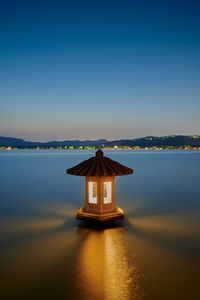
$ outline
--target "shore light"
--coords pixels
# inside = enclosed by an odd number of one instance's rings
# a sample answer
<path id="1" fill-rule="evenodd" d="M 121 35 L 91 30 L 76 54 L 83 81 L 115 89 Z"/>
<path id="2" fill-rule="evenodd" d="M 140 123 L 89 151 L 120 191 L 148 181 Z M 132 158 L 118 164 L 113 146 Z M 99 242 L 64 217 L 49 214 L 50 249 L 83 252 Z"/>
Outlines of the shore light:
<path id="1" fill-rule="evenodd" d="M 88 220 L 104 221 L 115 220 L 124 218 L 124 213 L 119 207 L 115 206 L 115 176 L 119 176 L 132 174 L 133 170 L 109 158 L 104 156 L 103 152 L 99 149 L 94 157 L 92 157 L 69 169 L 65 172 L 72 175 L 85 176 L 85 206 L 79 208 L 76 215 L 77 219 Z"/>

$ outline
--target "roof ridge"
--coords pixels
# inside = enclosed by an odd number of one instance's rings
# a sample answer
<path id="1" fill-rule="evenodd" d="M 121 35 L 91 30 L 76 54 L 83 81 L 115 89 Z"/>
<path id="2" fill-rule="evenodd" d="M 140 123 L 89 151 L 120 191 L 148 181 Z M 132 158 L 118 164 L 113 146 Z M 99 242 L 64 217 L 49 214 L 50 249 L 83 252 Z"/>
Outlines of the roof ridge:
<path id="1" fill-rule="evenodd" d="M 71 168 L 66 170 L 67 173 L 72 175 L 85 176 L 117 176 L 128 175 L 133 173 L 133 170 L 105 156 L 104 155 L 103 151 L 100 149 L 98 149 L 95 156 L 88 159 Z"/>

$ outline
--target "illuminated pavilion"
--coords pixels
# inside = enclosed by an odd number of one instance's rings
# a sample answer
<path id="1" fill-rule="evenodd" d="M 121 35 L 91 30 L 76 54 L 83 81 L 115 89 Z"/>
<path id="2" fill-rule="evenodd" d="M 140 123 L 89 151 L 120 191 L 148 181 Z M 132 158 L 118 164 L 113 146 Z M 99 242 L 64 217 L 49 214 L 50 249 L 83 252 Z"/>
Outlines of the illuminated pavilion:
<path id="1" fill-rule="evenodd" d="M 103 152 L 99 149 L 96 153 L 96 156 L 92 157 L 69 169 L 65 172 L 72 175 L 85 176 L 85 206 L 79 208 L 76 215 L 77 219 L 88 220 L 105 221 L 116 220 L 124 218 L 124 214 L 121 208 L 115 206 L 115 176 L 119 176 L 132 174 L 133 170 L 109 158 L 104 156 Z"/>

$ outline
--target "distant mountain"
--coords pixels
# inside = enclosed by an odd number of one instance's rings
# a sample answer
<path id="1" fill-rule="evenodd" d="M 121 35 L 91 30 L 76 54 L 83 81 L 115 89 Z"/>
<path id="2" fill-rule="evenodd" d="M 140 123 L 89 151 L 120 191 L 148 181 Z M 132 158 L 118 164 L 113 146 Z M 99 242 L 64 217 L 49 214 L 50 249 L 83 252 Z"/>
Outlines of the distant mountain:
<path id="1" fill-rule="evenodd" d="M 8 137 L 4 137 L 0 136 L 0 146 L 9 147 L 9 146 L 12 147 L 30 147 L 28 146 L 33 147 L 31 146 L 35 147 L 33 146 L 40 143 L 28 142 L 23 140 L 23 139 Z"/>
<path id="2" fill-rule="evenodd" d="M 98 139 L 100 140 L 93 140 L 95 141 L 87 140 L 82 141 L 78 140 L 72 140 L 58 141 L 54 141 L 50 142 L 42 143 L 43 146 L 51 147 L 68 146 L 80 147 L 81 146 L 92 146 L 94 145 L 99 146 L 104 144 L 107 143 L 107 140 L 103 139 Z"/>
<path id="3" fill-rule="evenodd" d="M 38 142 L 29 142 L 22 139 L 9 137 L 4 137 L 0 136 L 0 146 L 7 147 L 17 147 L 21 148 L 28 147 L 63 147 L 68 146 L 66 147 L 72 146 L 77 147 L 84 146 L 82 147 L 89 146 L 107 146 L 111 147 L 118 146 L 125 146 L 134 147 L 138 146 L 142 148 L 147 147 L 178 147 L 190 146 L 193 147 L 200 147 L 200 136 L 194 135 L 192 136 L 175 135 L 171 136 L 157 137 L 152 136 L 144 137 L 136 139 L 126 139 L 122 140 L 108 141 L 104 139 L 94 140 L 95 141 L 87 140 L 82 141 L 78 140 L 66 140 L 62 141 Z"/>
<path id="4" fill-rule="evenodd" d="M 19 148 L 28 147 L 53 147 L 72 146 L 76 147 L 85 146 L 94 146 L 92 145 L 100 146 L 106 143 L 108 141 L 104 139 L 94 140 L 95 141 L 87 140 L 82 141 L 78 140 L 70 140 L 60 141 L 40 142 L 30 142 L 19 138 L 5 137 L 0 136 L 0 146 L 7 147 L 21 147 Z"/>
<path id="5" fill-rule="evenodd" d="M 154 147 L 152 146 L 161 147 L 165 147 L 169 146 L 176 147 L 188 146 L 195 147 L 200 147 L 200 136 L 195 135 L 191 136 L 175 135 L 171 136 L 157 137 L 152 136 L 144 137 L 136 139 L 130 140 L 118 140 L 110 142 L 108 142 L 109 146 L 115 146 L 113 145 L 122 146 L 127 146 L 131 147 L 138 146 L 143 148 L 144 147 Z"/>

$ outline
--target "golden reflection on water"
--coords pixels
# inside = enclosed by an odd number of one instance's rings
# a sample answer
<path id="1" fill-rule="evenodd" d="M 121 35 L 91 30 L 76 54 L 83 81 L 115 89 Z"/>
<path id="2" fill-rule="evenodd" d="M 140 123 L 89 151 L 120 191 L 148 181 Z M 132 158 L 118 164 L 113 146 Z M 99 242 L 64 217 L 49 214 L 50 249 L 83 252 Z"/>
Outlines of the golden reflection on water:
<path id="1" fill-rule="evenodd" d="M 121 234 L 123 230 L 122 228 L 115 228 L 102 231 L 91 230 L 87 232 L 82 248 L 80 250 L 78 261 L 78 272 L 80 276 L 80 285 L 86 294 L 86 298 L 95 299 L 106 299 L 110 300 L 115 299 L 139 299 L 139 290 L 140 288 L 138 279 L 140 276 L 138 271 L 131 261 L 129 261 L 130 255 L 124 245 L 123 234 Z"/>
<path id="2" fill-rule="evenodd" d="M 72 231 L 68 230 L 62 230 L 62 231 L 53 233 L 46 236 L 39 237 L 29 241 L 23 242 L 18 245 L 13 246 L 7 250 L 5 254 L 0 258 L 2 259 L 1 266 L 4 270 L 4 279 L 6 283 L 13 287 L 22 288 L 28 283 L 37 278 L 40 274 L 45 272 L 49 269 L 56 265 L 59 259 L 68 255 L 72 250 L 77 241 L 77 239 Z"/>
<path id="3" fill-rule="evenodd" d="M 37 208 L 41 213 L 41 211 L 43 212 L 50 215 L 51 216 L 53 215 L 54 217 L 57 216 L 65 218 L 68 217 L 74 217 L 75 213 L 76 213 L 77 207 L 72 205 L 67 204 L 49 204 L 47 205 L 38 205 Z"/>
<path id="4" fill-rule="evenodd" d="M 63 225 L 63 219 L 55 218 L 56 219 L 44 218 L 25 218 L 17 219 L 19 218 L 14 218 L 12 219 L 6 219 L 6 221 L 0 221 L 0 232 L 2 235 L 6 235 L 10 233 L 20 234 L 27 233 L 36 232 L 40 232 L 43 230 L 48 230 L 56 228 Z"/>
<path id="5" fill-rule="evenodd" d="M 128 218 L 129 224 L 137 228 L 145 230 L 147 232 L 151 232 L 163 234 L 172 236 L 173 235 L 178 235 L 180 239 L 181 235 L 186 236 L 195 237 L 199 236 L 200 215 L 199 212 L 194 213 L 193 211 L 192 213 L 188 213 L 186 214 L 182 213 L 176 214 L 154 215 L 141 217 Z"/>
<path id="6" fill-rule="evenodd" d="M 6 219 L 0 221 L 0 238 L 2 242 L 4 241 L 5 250 L 1 252 L 0 263 L 1 267 L 0 276 L 3 275 L 4 283 L 4 291 L 11 286 L 14 291 L 17 291 L 25 289 L 27 285 L 35 282 L 39 276 L 55 266 L 56 266 L 60 259 L 70 255 L 74 246 L 78 241 L 77 237 L 72 229 L 74 217 L 69 217 L 72 213 L 73 207 L 66 206 L 54 206 L 50 205 L 45 208 L 36 207 L 35 211 L 40 210 L 41 216 L 37 217 L 6 218 Z M 64 218 L 63 215 L 68 215 L 68 218 Z M 51 216 L 55 214 L 54 218 Z"/>
<path id="7" fill-rule="evenodd" d="M 37 292 L 47 292 L 49 299 L 58 299 L 58 293 L 71 299 L 101 299 L 110 300 L 121 299 L 125 300 L 158 299 L 172 299 L 175 294 L 179 293 L 182 299 L 196 299 L 198 284 L 194 283 L 199 274 L 199 264 L 195 256 L 198 251 L 199 223 L 199 214 L 175 215 L 127 217 L 126 227 L 119 227 L 97 230 L 93 228 L 77 227 L 74 216 L 71 217 L 74 207 L 58 206 L 54 214 L 53 206 L 48 206 L 46 210 L 40 208 L 41 216 L 30 218 L 26 217 L 5 219 L 0 222 L 0 238 L 2 242 L 0 261 L 0 276 L 3 276 L 3 300 L 10 292 L 10 299 L 14 299 L 23 294 L 24 290 L 31 288 L 33 295 L 32 299 L 37 299 Z M 191 258 L 194 259 L 195 264 L 191 262 Z M 67 218 L 62 216 L 69 214 Z M 18 299 L 29 299 L 24 297 Z M 192 252 L 189 252 L 191 246 Z"/>

